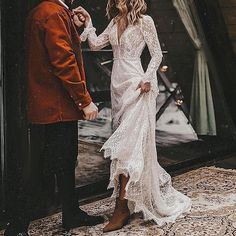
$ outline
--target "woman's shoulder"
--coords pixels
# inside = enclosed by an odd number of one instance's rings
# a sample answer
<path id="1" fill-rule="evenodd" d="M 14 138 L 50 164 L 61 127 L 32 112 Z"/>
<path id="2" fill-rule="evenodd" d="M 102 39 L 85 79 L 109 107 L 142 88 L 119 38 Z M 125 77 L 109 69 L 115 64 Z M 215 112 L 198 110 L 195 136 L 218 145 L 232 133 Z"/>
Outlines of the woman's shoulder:
<path id="1" fill-rule="evenodd" d="M 154 22 L 153 18 L 149 15 L 145 14 L 143 14 L 142 17 L 142 21 L 145 23 L 150 23 Z"/>
<path id="2" fill-rule="evenodd" d="M 116 23 L 115 18 L 111 18 L 108 22 L 109 22 L 108 25 L 109 26 L 111 27 Z"/>

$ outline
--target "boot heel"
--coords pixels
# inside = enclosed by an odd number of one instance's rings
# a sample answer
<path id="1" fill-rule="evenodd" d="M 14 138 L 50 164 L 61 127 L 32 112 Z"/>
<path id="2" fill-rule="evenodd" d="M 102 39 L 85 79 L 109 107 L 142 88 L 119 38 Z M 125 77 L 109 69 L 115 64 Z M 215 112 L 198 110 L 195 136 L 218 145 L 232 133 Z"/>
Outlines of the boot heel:
<path id="1" fill-rule="evenodd" d="M 123 225 L 124 226 L 128 225 L 129 223 L 130 218 L 126 220 Z"/>

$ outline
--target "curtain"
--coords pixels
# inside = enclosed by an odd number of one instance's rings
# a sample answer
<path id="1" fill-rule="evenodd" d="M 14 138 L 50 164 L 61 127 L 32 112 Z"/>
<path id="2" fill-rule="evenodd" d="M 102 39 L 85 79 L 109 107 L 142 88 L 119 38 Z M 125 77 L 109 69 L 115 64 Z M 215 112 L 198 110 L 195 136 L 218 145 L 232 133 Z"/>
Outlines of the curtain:
<path id="1" fill-rule="evenodd" d="M 174 7 L 175 7 L 191 39 L 196 50 L 196 56 L 195 60 L 194 69 L 192 89 L 190 109 L 190 113 L 193 126 L 197 134 L 202 135 L 216 135 L 216 124 L 214 108 L 209 75 L 208 66 L 206 57 L 205 52 L 202 46 L 201 40 L 199 36 L 198 28 L 191 10 L 191 4 L 193 4 L 191 0 L 173 0 Z"/>

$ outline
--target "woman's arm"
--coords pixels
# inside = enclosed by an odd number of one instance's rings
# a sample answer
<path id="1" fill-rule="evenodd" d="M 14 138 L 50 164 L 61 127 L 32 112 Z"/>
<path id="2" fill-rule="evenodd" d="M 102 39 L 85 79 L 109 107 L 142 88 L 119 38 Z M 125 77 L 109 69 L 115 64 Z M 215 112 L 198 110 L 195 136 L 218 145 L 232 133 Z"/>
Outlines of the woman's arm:
<path id="1" fill-rule="evenodd" d="M 110 31 L 113 25 L 113 19 L 104 31 L 103 33 L 98 36 L 96 34 L 96 30 L 93 26 L 91 18 L 89 14 L 84 8 L 80 7 L 77 8 L 72 11 L 77 15 L 78 15 L 79 19 L 84 20 L 85 26 L 84 32 L 80 35 L 81 40 L 84 41 L 88 40 L 89 45 L 92 50 L 96 51 L 101 49 L 109 45 L 109 39 Z"/>
<path id="2" fill-rule="evenodd" d="M 160 45 L 156 29 L 153 19 L 149 16 L 145 15 L 142 22 L 142 30 L 144 38 L 145 41 L 147 45 L 151 56 L 151 60 L 145 73 L 144 83 L 145 82 L 149 82 L 154 79 L 156 78 L 156 73 L 161 63 L 163 55 L 162 56 L 162 51 Z"/>
<path id="3" fill-rule="evenodd" d="M 93 26 L 91 18 L 88 24 L 85 28 L 83 32 L 80 36 L 81 40 L 84 41 L 88 40 L 89 46 L 92 49 L 90 50 L 96 51 L 101 49 L 109 45 L 110 44 L 109 39 L 110 31 L 113 25 L 113 20 L 112 20 L 104 31 L 98 37 L 96 34 L 96 30 Z"/>

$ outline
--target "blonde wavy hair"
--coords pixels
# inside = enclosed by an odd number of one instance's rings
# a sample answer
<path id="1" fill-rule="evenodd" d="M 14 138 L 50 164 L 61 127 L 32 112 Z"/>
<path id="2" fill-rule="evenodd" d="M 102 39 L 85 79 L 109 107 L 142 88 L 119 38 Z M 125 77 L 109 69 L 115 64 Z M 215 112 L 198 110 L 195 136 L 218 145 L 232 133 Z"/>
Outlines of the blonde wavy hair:
<path id="1" fill-rule="evenodd" d="M 121 36 L 125 30 L 128 26 L 129 25 L 133 25 L 137 24 L 142 16 L 142 14 L 145 14 L 147 10 L 147 5 L 144 0 L 108 0 L 106 11 L 109 19 L 114 18 L 116 23 L 118 24 L 118 38 L 119 40 Z"/>

